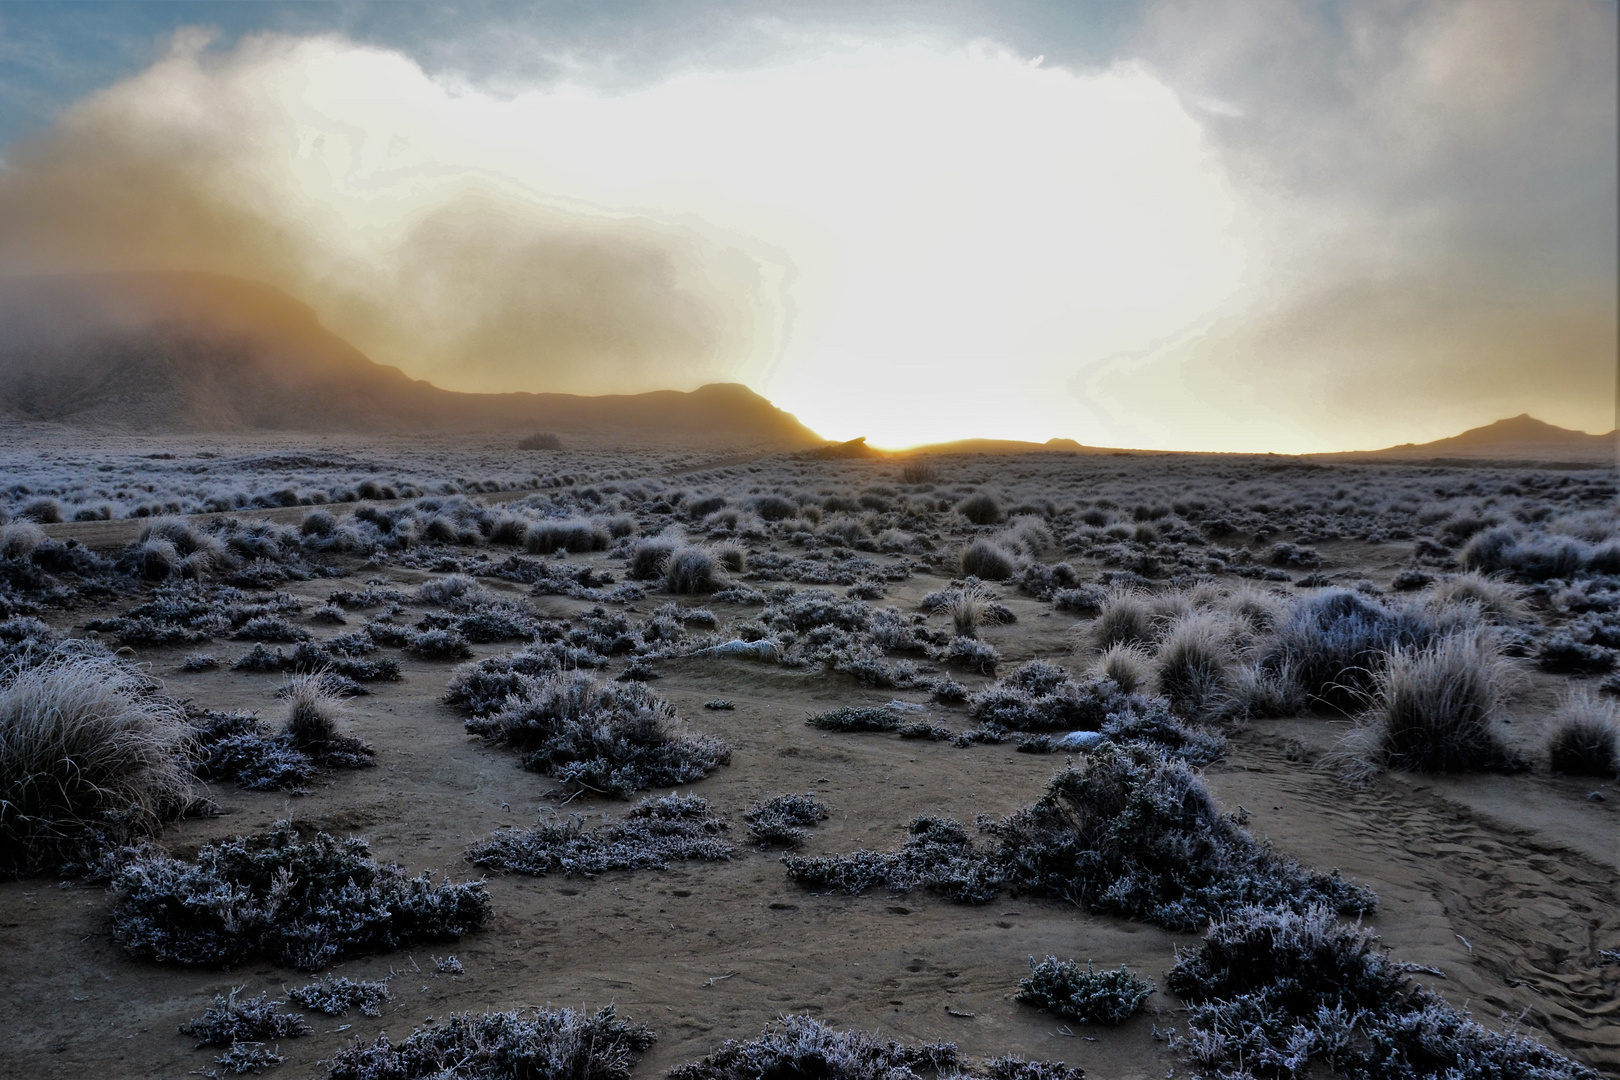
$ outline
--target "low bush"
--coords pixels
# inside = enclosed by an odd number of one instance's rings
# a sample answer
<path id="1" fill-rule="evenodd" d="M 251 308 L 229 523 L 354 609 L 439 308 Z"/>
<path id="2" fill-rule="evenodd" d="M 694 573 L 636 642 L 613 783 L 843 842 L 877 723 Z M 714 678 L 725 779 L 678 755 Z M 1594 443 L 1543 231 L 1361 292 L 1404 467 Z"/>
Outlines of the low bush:
<path id="1" fill-rule="evenodd" d="M 1078 682 L 1064 669 L 1047 661 L 1033 660 L 1021 665 L 1002 679 L 971 696 L 968 703 L 969 716 L 981 722 L 1019 731 L 1044 732 L 1063 730 L 1099 730 L 1110 714 L 1129 707 L 1130 699 L 1112 680 L 1105 677 L 1092 677 Z"/>
<path id="2" fill-rule="evenodd" d="M 409 652 L 422 659 L 431 661 L 464 660 L 473 654 L 467 639 L 458 632 L 450 629 L 430 629 L 410 634 L 406 647 Z"/>
<path id="3" fill-rule="evenodd" d="M 1000 654 L 990 643 L 963 636 L 953 637 L 944 647 L 931 655 L 940 662 L 984 674 L 993 674 L 1000 661 Z"/>
<path id="4" fill-rule="evenodd" d="M 434 883 L 429 873 L 409 878 L 401 867 L 374 861 L 364 840 L 353 838 L 340 842 L 323 833 L 301 841 L 290 823 L 280 822 L 268 834 L 236 837 L 203 847 L 190 863 L 151 849 L 126 850 L 111 878 L 117 896 L 112 913 L 114 937 L 128 953 L 162 962 L 233 967 L 258 957 L 305 970 L 317 970 L 354 953 L 398 948 L 419 941 L 451 940 L 481 927 L 489 916 L 489 898 L 482 881 Z"/>
<path id="5" fill-rule="evenodd" d="M 1552 771 L 1572 775 L 1602 777 L 1613 777 L 1620 773 L 1620 711 L 1615 704 L 1581 693 L 1565 700 L 1552 718 L 1553 729 L 1548 741 L 1548 752 Z"/>
<path id="6" fill-rule="evenodd" d="M 1066 1068 L 1063 1062 L 1029 1061 L 1010 1055 L 988 1061 L 979 1067 L 964 1067 L 952 1042 L 911 1046 L 868 1033 L 836 1030 L 807 1015 L 782 1016 L 753 1040 L 729 1040 L 701 1061 L 684 1064 L 670 1071 L 669 1080 L 903 1080 L 1082 1080 L 1083 1070 Z"/>
<path id="7" fill-rule="evenodd" d="M 452 1014 L 444 1024 L 414 1030 L 410 1036 L 395 1046 L 384 1033 L 369 1045 L 357 1041 L 339 1052 L 327 1063 L 329 1080 L 436 1080 L 453 1077 L 469 1080 L 629 1080 L 636 1059 L 657 1039 L 649 1027 L 619 1019 L 612 1005 L 591 1014 L 570 1009 Z"/>
<path id="8" fill-rule="evenodd" d="M 1046 1011 L 1082 1022 L 1117 1026 L 1139 1011 L 1153 991 L 1153 986 L 1122 966 L 1116 971 L 1095 972 L 1089 962 L 1083 970 L 1074 960 L 1061 960 L 1050 956 L 1040 961 L 1030 960 L 1031 974 L 1020 980 L 1017 1000 Z"/>
<path id="9" fill-rule="evenodd" d="M 977 848 L 961 825 L 947 819 L 917 818 L 906 846 L 894 852 L 858 851 L 850 855 L 784 859 L 790 878 L 807 887 L 857 893 L 881 884 L 901 893 L 921 886 L 961 902 L 984 903 L 1005 887 L 1019 893 L 1064 899 L 1092 912 L 1135 919 L 1179 931 L 1195 929 L 1231 906 L 1259 903 L 1299 910 L 1316 903 L 1355 913 L 1371 911 L 1377 902 L 1370 890 L 1303 867 L 1254 841 L 1233 819 L 1220 813 L 1200 778 L 1186 765 L 1147 743 L 1102 743 L 1087 755 L 1083 765 L 1058 772 L 1037 802 L 997 822 L 981 819 L 979 827 L 994 839 L 993 847 Z"/>
<path id="10" fill-rule="evenodd" d="M 33 873 L 92 859 L 104 846 L 129 843 L 154 834 L 163 823 L 180 815 L 194 797 L 192 778 L 185 764 L 195 739 L 180 704 L 156 694 L 154 685 L 132 669 L 107 656 L 68 651 L 42 654 L 33 665 L 0 670 L 0 874 Z"/>
<path id="11" fill-rule="evenodd" d="M 301 1006 L 331 1016 L 343 1015 L 357 1006 L 364 1016 L 381 1017 L 381 1006 L 393 998 L 386 981 L 352 980 L 346 977 L 333 977 L 329 975 L 320 980 L 288 991 L 289 998 Z"/>
<path id="12" fill-rule="evenodd" d="M 674 786 L 700 780 L 731 759 L 728 746 L 714 737 L 689 731 L 679 720 L 673 707 L 638 682 L 604 683 L 583 672 L 568 671 L 521 677 L 499 710 L 466 721 L 469 732 L 525 752 L 524 767 L 599 792 L 622 796 L 644 788 Z"/>
<path id="13" fill-rule="evenodd" d="M 237 998 L 239 987 L 231 990 L 227 996 L 217 996 L 201 1017 L 195 1018 L 180 1026 L 179 1031 L 198 1040 L 197 1047 L 226 1046 L 240 1042 L 261 1042 L 268 1039 L 293 1038 L 308 1034 L 313 1030 L 299 1014 L 280 1011 L 281 1001 L 270 999 L 268 994 L 242 999 Z"/>
<path id="14" fill-rule="evenodd" d="M 870 732 L 885 732 L 897 730 L 901 724 L 901 715 L 896 711 L 886 706 L 843 706 L 836 709 L 815 715 L 806 720 L 809 725 L 823 730 L 847 733 Z"/>
<path id="15" fill-rule="evenodd" d="M 558 451 L 562 449 L 562 443 L 560 437 L 553 433 L 542 432 L 528 435 L 518 441 L 517 448 L 524 451 Z"/>
<path id="16" fill-rule="evenodd" d="M 558 551 L 581 553 L 607 550 L 612 540 L 608 531 L 601 523 L 589 518 L 547 519 L 531 523 L 524 534 L 523 543 L 526 551 L 532 554 L 552 554 Z"/>
<path id="17" fill-rule="evenodd" d="M 762 845 L 797 847 L 808 837 L 807 829 L 828 818 L 829 814 L 827 806 L 810 795 L 782 794 L 753 804 L 745 814 L 750 837 Z"/>
<path id="18" fill-rule="evenodd" d="M 552 873 L 593 875 L 612 870 L 663 868 L 672 860 L 728 861 L 733 850 L 723 839 L 728 824 L 713 814 L 707 801 L 697 797 L 671 795 L 639 802 L 618 822 L 587 832 L 581 818 L 575 817 L 526 829 L 509 828 L 497 830 L 489 839 L 468 849 L 467 858 L 476 864 L 500 871 L 541 876 Z"/>
<path id="19" fill-rule="evenodd" d="M 1348 1077 L 1407 1077 L 1434 1080 L 1468 1077 L 1525 1080 L 1596 1080 L 1597 1073 L 1526 1038 L 1489 1031 L 1413 980 L 1409 968 L 1381 951 L 1372 930 L 1340 923 L 1326 906 L 1285 909 L 1249 906 L 1225 912 L 1211 925 L 1201 946 L 1180 953 L 1166 980 L 1170 989 L 1190 1003 L 1187 1035 L 1177 1041 L 1195 1065 L 1215 1075 L 1289 1078 L 1315 1074 L 1314 1065 Z"/>

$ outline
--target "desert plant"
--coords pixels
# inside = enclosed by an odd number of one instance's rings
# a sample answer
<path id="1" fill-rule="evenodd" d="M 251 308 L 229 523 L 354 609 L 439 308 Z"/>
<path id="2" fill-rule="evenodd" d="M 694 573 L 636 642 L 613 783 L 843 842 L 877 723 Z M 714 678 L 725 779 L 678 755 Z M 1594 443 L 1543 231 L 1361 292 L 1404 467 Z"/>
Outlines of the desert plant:
<path id="1" fill-rule="evenodd" d="M 324 832 L 302 842 L 289 822 L 278 822 L 268 834 L 236 837 L 203 847 L 191 863 L 151 849 L 127 850 L 111 879 L 118 896 L 112 913 L 114 938 L 132 955 L 181 964 L 235 966 L 259 956 L 304 970 L 316 970 L 355 952 L 395 948 L 417 941 L 453 939 L 482 926 L 489 916 L 489 899 L 482 881 L 434 884 L 429 874 L 409 878 L 400 866 L 374 862 L 364 839 L 351 838 L 340 843 Z"/>
<path id="2" fill-rule="evenodd" d="M 656 1037 L 648 1027 L 618 1018 L 613 1005 L 591 1014 L 570 1009 L 452 1014 L 444 1024 L 418 1029 L 396 1046 L 383 1034 L 370 1046 L 357 1041 L 336 1054 L 328 1064 L 328 1080 L 434 1080 L 452 1076 L 469 1080 L 628 1080 L 637 1057 L 653 1044 Z"/>
<path id="3" fill-rule="evenodd" d="M 701 779 L 730 760 L 730 750 L 721 740 L 687 730 L 668 703 L 656 697 L 642 683 L 603 683 L 580 671 L 521 676 L 499 711 L 467 720 L 469 732 L 526 752 L 524 767 L 565 782 L 620 796 L 648 787 L 677 785 Z"/>
<path id="4" fill-rule="evenodd" d="M 1132 590 L 1114 589 L 1103 601 L 1098 611 L 1098 616 L 1090 631 L 1092 643 L 1096 648 L 1104 650 L 1114 645 L 1150 645 L 1155 639 L 1152 611 L 1142 595 Z"/>
<path id="5" fill-rule="evenodd" d="M 629 571 L 630 576 L 637 579 L 646 580 L 656 578 L 663 574 L 665 564 L 678 546 L 674 539 L 666 536 L 659 536 L 640 540 L 631 548 Z"/>
<path id="6" fill-rule="evenodd" d="M 0 558 L 15 559 L 24 559 L 46 542 L 46 534 L 40 526 L 31 520 L 21 519 L 0 524 Z"/>
<path id="7" fill-rule="evenodd" d="M 125 843 L 154 834 L 162 823 L 179 815 L 193 798 L 193 785 L 185 761 L 195 739 L 179 703 L 159 696 L 145 678 L 109 657 L 69 652 L 51 654 L 37 664 L 0 671 L 0 873 L 28 873 L 90 858 L 103 845 Z"/>
<path id="8" fill-rule="evenodd" d="M 1290 910 L 1249 906 L 1230 909 L 1211 925 L 1201 946 L 1180 953 L 1166 980 L 1170 989 L 1190 1003 L 1187 1037 L 1177 1040 L 1194 1064 L 1216 1075 L 1290 1078 L 1314 1074 L 1313 1063 L 1349 1077 L 1399 1076 L 1435 1080 L 1454 1077 L 1596 1080 L 1597 1073 L 1521 1036 L 1490 1032 L 1413 980 L 1410 967 L 1382 952 L 1371 929 L 1339 923 L 1325 906 Z"/>
<path id="9" fill-rule="evenodd" d="M 580 817 L 536 825 L 529 829 L 506 828 L 495 831 L 487 840 L 468 849 L 468 860 L 495 870 L 541 876 L 552 873 L 593 875 L 611 870 L 662 868 L 671 860 L 728 861 L 733 851 L 723 838 L 728 823 L 713 814 L 707 801 L 697 797 L 673 795 L 642 799 L 618 822 L 587 832 Z"/>
<path id="10" fill-rule="evenodd" d="M 745 815 L 751 838 L 764 845 L 796 847 L 807 838 L 806 828 L 828 819 L 828 808 L 811 795 L 783 794 L 753 804 Z"/>
<path id="11" fill-rule="evenodd" d="M 531 523 L 524 535 L 524 547 L 528 552 L 536 554 L 552 554 L 560 550 L 578 553 L 607 550 L 611 540 L 607 530 L 597 521 L 588 518 L 562 519 L 548 519 Z"/>
<path id="12" fill-rule="evenodd" d="M 901 722 L 900 715 L 894 710 L 884 706 L 843 706 L 836 709 L 811 716 L 807 721 L 808 725 L 824 730 L 849 733 L 864 732 L 883 732 L 897 730 Z"/>
<path id="13" fill-rule="evenodd" d="M 740 544 L 730 543 L 724 543 L 716 546 L 714 550 L 716 558 L 723 569 L 731 573 L 738 574 L 745 573 L 747 566 L 747 549 Z"/>
<path id="14" fill-rule="evenodd" d="M 1562 702 L 1552 718 L 1553 729 L 1548 741 L 1549 764 L 1554 772 L 1585 776 L 1612 777 L 1620 773 L 1620 711 L 1613 702 L 1607 702 L 1585 693 L 1572 695 Z"/>
<path id="15" fill-rule="evenodd" d="M 363 1015 L 376 1017 L 381 1015 L 381 1006 L 393 998 L 386 980 L 376 981 L 355 980 L 327 975 L 319 981 L 288 990 L 289 998 L 301 1006 L 332 1016 L 342 1015 L 357 1006 Z"/>
<path id="16" fill-rule="evenodd" d="M 541 432 L 528 435 L 519 440 L 517 448 L 524 451 L 558 451 L 562 449 L 561 440 L 557 434 Z"/>
<path id="17" fill-rule="evenodd" d="M 1139 645 L 1116 643 L 1105 649 L 1092 665 L 1092 670 L 1099 676 L 1110 679 L 1125 693 L 1130 694 L 1145 689 L 1154 674 L 1153 657 Z"/>
<path id="18" fill-rule="evenodd" d="M 960 559 L 962 573 L 991 581 L 1004 581 L 1013 577 L 1018 567 L 1017 557 L 996 542 L 985 538 L 980 538 L 973 541 L 963 549 Z"/>
<path id="19" fill-rule="evenodd" d="M 1237 659 L 1234 644 L 1234 629 L 1226 617 L 1210 611 L 1196 611 L 1175 620 L 1160 644 L 1154 665 L 1159 693 L 1170 700 L 1177 709 L 1193 716 L 1215 715 L 1229 702 L 1233 686 L 1233 673 Z"/>
<path id="20" fill-rule="evenodd" d="M 718 563 L 714 553 L 707 548 L 692 546 L 685 546 L 674 550 L 663 564 L 664 586 L 668 591 L 679 594 L 690 594 L 711 592 L 720 586 L 717 577 Z"/>
<path id="21" fill-rule="evenodd" d="M 258 1042 L 262 1040 L 304 1036 L 313 1030 L 300 1015 L 278 1011 L 283 1002 L 271 999 L 265 994 L 238 1000 L 237 995 L 242 987 L 235 987 L 225 996 L 216 995 L 213 1002 L 202 1015 L 180 1026 L 180 1032 L 197 1039 L 197 1047 L 226 1046 L 239 1042 Z"/>
<path id="22" fill-rule="evenodd" d="M 1484 630 L 1445 636 L 1425 648 L 1396 648 L 1376 678 L 1371 714 L 1361 728 L 1352 733 L 1347 747 L 1366 768 L 1386 767 L 1428 772 L 1452 772 L 1515 768 L 1523 764 L 1503 744 L 1496 727 L 1514 672 L 1494 636 Z"/>
<path id="23" fill-rule="evenodd" d="M 1095 972 L 1089 961 L 1084 970 L 1074 961 L 1049 956 L 1039 962 L 1030 958 L 1031 974 L 1020 980 L 1017 1001 L 1084 1023 L 1119 1025 L 1139 1011 L 1153 991 L 1153 987 L 1123 966 L 1116 971 Z"/>
<path id="24" fill-rule="evenodd" d="M 991 494 L 980 492 L 969 496 L 957 504 L 956 510 L 972 524 L 982 526 L 995 524 L 1003 518 L 999 502 Z"/>

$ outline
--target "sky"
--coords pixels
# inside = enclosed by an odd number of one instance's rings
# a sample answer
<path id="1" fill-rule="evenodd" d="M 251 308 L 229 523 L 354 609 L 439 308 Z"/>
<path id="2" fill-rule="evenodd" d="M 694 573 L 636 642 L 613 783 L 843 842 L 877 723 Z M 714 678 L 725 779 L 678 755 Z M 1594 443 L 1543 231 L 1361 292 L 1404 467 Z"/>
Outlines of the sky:
<path id="1" fill-rule="evenodd" d="M 294 295 L 374 359 L 455 390 L 625 392 L 743 381 L 826 436 L 892 446 L 976 436 L 1187 450 L 1314 452 L 1426 441 L 1521 412 L 1590 432 L 1614 427 L 1617 396 L 1617 20 L 1614 0 L 1443 0 L 853 3 L 164 3 L 0 3 L 0 274 L 139 269 L 205 270 L 262 280 Z"/>

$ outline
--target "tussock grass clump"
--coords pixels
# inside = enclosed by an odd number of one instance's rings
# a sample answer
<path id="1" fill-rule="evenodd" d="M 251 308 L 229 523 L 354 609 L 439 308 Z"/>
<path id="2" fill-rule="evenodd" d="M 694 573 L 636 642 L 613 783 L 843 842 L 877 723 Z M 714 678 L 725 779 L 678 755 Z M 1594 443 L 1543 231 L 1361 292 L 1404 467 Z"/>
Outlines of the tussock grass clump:
<path id="1" fill-rule="evenodd" d="M 685 546 L 674 550 L 663 564 L 664 587 L 671 592 L 679 594 L 691 594 L 713 592 L 719 585 L 718 568 L 719 564 L 714 552 L 706 548 L 693 546 Z"/>
<path id="2" fill-rule="evenodd" d="M 542 432 L 528 435 L 519 440 L 517 448 L 524 451 L 558 451 L 562 449 L 562 443 L 560 437 L 554 433 Z"/>
<path id="3" fill-rule="evenodd" d="M 700 780 L 731 759 L 729 747 L 712 736 L 691 732 L 680 722 L 673 707 L 638 682 L 600 682 L 589 674 L 573 671 L 521 677 L 499 711 L 467 720 L 467 731 L 525 752 L 524 767 L 564 782 L 621 797 L 645 788 L 674 786 Z"/>
<path id="4" fill-rule="evenodd" d="M 1326 906 L 1291 910 L 1251 906 L 1225 913 L 1210 928 L 1201 946 L 1181 953 L 1166 979 L 1170 989 L 1190 1003 L 1187 1036 L 1177 1041 L 1193 1063 L 1214 1075 L 1288 1078 L 1313 1074 L 1313 1064 L 1349 1077 L 1409 1077 L 1433 1080 L 1468 1077 L 1526 1080 L 1596 1080 L 1597 1073 L 1520 1036 L 1489 1031 L 1413 980 L 1408 968 L 1379 949 L 1372 930 L 1340 923 Z"/>
<path id="5" fill-rule="evenodd" d="M 1003 514 L 999 503 L 991 494 L 980 492 L 969 496 L 958 503 L 956 509 L 965 518 L 974 525 L 984 526 L 996 524 L 1002 520 Z"/>
<path id="6" fill-rule="evenodd" d="M 858 893 L 879 885 L 901 893 L 921 886 L 960 902 L 985 903 L 1003 888 L 1030 895 L 1064 899 L 1094 913 L 1121 916 L 1178 931 L 1197 929 L 1225 909 L 1254 902 L 1297 910 L 1317 903 L 1355 914 L 1372 910 L 1377 900 L 1369 889 L 1305 868 L 1256 842 L 1231 817 L 1221 814 L 1199 777 L 1186 765 L 1147 743 L 1103 743 L 1086 756 L 1083 765 L 1058 772 L 1035 803 L 997 822 L 981 819 L 978 826 L 994 840 L 993 846 L 976 847 L 962 826 L 948 819 L 918 818 L 911 824 L 911 838 L 899 851 L 784 859 L 790 878 L 808 887 Z"/>
<path id="7" fill-rule="evenodd" d="M 636 1058 L 657 1040 L 651 1028 L 618 1018 L 613 1005 L 590 1014 L 569 1009 L 452 1014 L 444 1024 L 418 1029 L 396 1046 L 383 1034 L 369 1046 L 357 1040 L 329 1061 L 328 1080 L 436 1080 L 453 1077 L 469 1080 L 629 1080 Z"/>
<path id="8" fill-rule="evenodd" d="M 1105 649 L 1092 665 L 1092 669 L 1098 676 L 1112 680 L 1124 694 L 1133 694 L 1146 689 L 1154 676 L 1153 656 L 1140 646 L 1132 644 L 1114 644 Z"/>
<path id="9" fill-rule="evenodd" d="M 1011 1054 L 965 1069 L 952 1042 L 910 1046 L 872 1034 L 834 1029 L 805 1014 L 782 1017 L 752 1040 L 727 1040 L 711 1056 L 674 1068 L 668 1075 L 670 1080 L 784 1080 L 809 1077 L 818 1080 L 1062 1080 L 1082 1080 L 1083 1071 L 1066 1067 L 1063 1062 L 1029 1061 Z"/>
<path id="10" fill-rule="evenodd" d="M 180 704 L 157 695 L 150 681 L 109 657 L 69 652 L 48 655 L 32 666 L 0 670 L 0 874 L 32 873 L 90 859 L 105 845 L 128 843 L 154 834 L 163 823 L 179 816 L 195 795 L 186 762 L 195 738 Z"/>
<path id="11" fill-rule="evenodd" d="M 1107 595 L 1099 607 L 1097 619 L 1090 631 L 1093 646 L 1104 651 L 1115 645 L 1151 645 L 1155 639 L 1152 609 L 1142 595 L 1131 590 L 1117 589 Z"/>
<path id="12" fill-rule="evenodd" d="M 1018 558 L 999 544 L 989 539 L 981 538 L 972 542 L 963 549 L 960 559 L 962 573 L 990 581 L 1004 581 L 1013 577 L 1018 570 Z"/>
<path id="13" fill-rule="evenodd" d="M 630 553 L 629 576 L 642 580 L 649 580 L 662 576 L 665 564 L 679 546 L 673 538 L 665 536 L 659 536 L 642 539 L 636 542 Z"/>
<path id="14" fill-rule="evenodd" d="M 606 527 L 596 520 L 587 518 L 541 520 L 530 524 L 524 534 L 523 544 L 527 553 L 548 555 L 560 551 L 583 553 L 607 550 L 611 542 L 611 537 Z"/>
<path id="15" fill-rule="evenodd" d="M 111 881 L 118 897 L 113 909 L 113 936 L 130 954 L 162 962 L 231 967 L 259 957 L 311 972 L 355 953 L 392 949 L 420 941 L 450 940 L 483 926 L 491 905 L 483 881 L 434 883 L 430 874 L 408 877 L 402 867 L 375 862 L 364 839 L 336 840 L 323 832 L 304 842 L 289 822 L 278 822 L 268 834 L 237 837 L 203 847 L 191 863 L 151 849 L 127 850 Z"/>
<path id="16" fill-rule="evenodd" d="M 290 677 L 284 685 L 282 694 L 288 705 L 282 732 L 283 740 L 291 747 L 306 754 L 319 765 L 330 768 L 355 768 L 373 764 L 373 750 L 358 739 L 340 734 L 338 724 L 348 717 L 341 698 L 333 692 L 326 671 Z"/>
<path id="17" fill-rule="evenodd" d="M 527 829 L 507 828 L 496 831 L 489 839 L 468 849 L 467 858 L 476 864 L 504 872 L 541 876 L 553 873 L 590 876 L 611 870 L 663 868 L 672 860 L 728 861 L 734 849 L 722 839 L 728 823 L 713 814 L 706 799 L 690 796 L 670 795 L 655 799 L 647 798 L 634 805 L 622 821 L 585 832 L 583 819 L 577 816 Z"/>
<path id="18" fill-rule="evenodd" d="M 282 1001 L 270 999 L 268 993 L 238 1000 L 237 995 L 241 988 L 237 987 L 224 996 L 217 995 L 201 1017 L 195 1018 L 180 1026 L 179 1031 L 198 1040 L 197 1047 L 226 1046 L 240 1042 L 261 1042 L 268 1039 L 293 1038 L 308 1034 L 313 1030 L 300 1015 L 279 1011 Z"/>
<path id="19" fill-rule="evenodd" d="M 0 524 L 0 558 L 24 560 L 45 542 L 47 538 L 43 529 L 32 520 L 20 519 Z"/>
<path id="20" fill-rule="evenodd" d="M 1433 585 L 1427 592 L 1431 602 L 1441 605 L 1473 604 L 1484 614 L 1496 621 L 1507 621 L 1522 618 L 1526 613 L 1519 588 L 1511 584 L 1476 573 L 1467 573 L 1450 577 Z"/>
<path id="21" fill-rule="evenodd" d="M 1177 710 L 1192 716 L 1210 716 L 1220 713 L 1232 699 L 1234 674 L 1237 663 L 1236 630 L 1227 616 L 1208 611 L 1195 611 L 1179 618 L 1172 624 L 1160 644 L 1155 663 L 1155 671 L 1158 690 Z"/>
<path id="22" fill-rule="evenodd" d="M 1554 772 L 1580 776 L 1613 777 L 1620 773 L 1620 712 L 1612 702 L 1606 702 L 1587 694 L 1578 694 L 1563 701 L 1553 718 L 1553 731 L 1548 741 L 1549 764 Z"/>
<path id="23" fill-rule="evenodd" d="M 1020 980 L 1017 1000 L 1046 1011 L 1082 1022 L 1117 1026 L 1139 1011 L 1154 990 L 1153 986 L 1122 966 L 1116 971 L 1095 972 L 1089 962 L 1083 970 L 1075 961 L 1049 956 L 1040 961 L 1030 960 L 1031 975 Z"/>
<path id="24" fill-rule="evenodd" d="M 1392 768 L 1425 772 L 1458 772 L 1520 768 L 1524 765 L 1502 742 L 1496 726 L 1515 674 L 1493 634 L 1479 630 L 1443 637 L 1425 649 L 1396 648 L 1375 681 L 1373 707 L 1367 722 L 1350 736 L 1347 746 L 1363 769 Z"/>
<path id="25" fill-rule="evenodd" d="M 386 980 L 377 981 L 355 980 L 327 975 L 319 981 L 289 990 L 289 998 L 301 1006 L 331 1016 L 343 1015 L 357 1006 L 364 1016 L 381 1017 L 381 1006 L 393 998 Z"/>
<path id="26" fill-rule="evenodd" d="M 750 837 L 761 844 L 796 847 L 808 837 L 807 829 L 828 818 L 829 812 L 825 804 L 809 795 L 783 794 L 754 803 L 745 814 Z"/>

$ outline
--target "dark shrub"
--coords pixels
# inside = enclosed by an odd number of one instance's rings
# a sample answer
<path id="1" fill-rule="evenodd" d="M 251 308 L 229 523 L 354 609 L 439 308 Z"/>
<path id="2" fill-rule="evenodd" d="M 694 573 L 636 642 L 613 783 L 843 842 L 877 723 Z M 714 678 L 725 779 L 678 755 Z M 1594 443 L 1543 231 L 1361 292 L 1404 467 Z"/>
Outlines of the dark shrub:
<path id="1" fill-rule="evenodd" d="M 594 875 L 610 870 L 662 868 L 671 860 L 728 861 L 733 849 L 722 839 L 728 824 L 711 813 L 708 802 L 702 798 L 673 795 L 638 802 L 621 822 L 585 832 L 582 819 L 577 817 L 528 829 L 499 829 L 486 841 L 467 850 L 469 861 L 495 870 L 536 875 L 552 873 Z"/>
<path id="2" fill-rule="evenodd" d="M 1491 1033 L 1412 980 L 1409 967 L 1385 955 L 1371 930 L 1339 923 L 1327 907 L 1287 910 L 1241 906 L 1221 916 L 1209 929 L 1202 946 L 1182 953 L 1166 979 L 1170 989 L 1190 1002 L 1189 1037 L 1179 1041 L 1195 1065 L 1214 1075 L 1289 1078 L 1315 1074 L 1312 1064 L 1348 1077 L 1407 1077 L 1436 1080 L 1460 1077 L 1526 1080 L 1596 1080 L 1597 1073 L 1520 1036 Z"/>
<path id="3" fill-rule="evenodd" d="M 745 815 L 751 838 L 762 844 L 796 847 L 808 837 L 806 829 L 828 818 L 828 808 L 811 795 L 783 794 L 753 804 Z"/>
<path id="4" fill-rule="evenodd" d="M 1616 706 L 1585 694 L 1571 698 L 1562 704 L 1553 719 L 1553 732 L 1548 742 L 1550 765 L 1554 772 L 1584 776 L 1611 777 L 1620 772 L 1620 728 L 1616 722 Z"/>
<path id="5" fill-rule="evenodd" d="M 259 957 L 305 970 L 315 970 L 356 952 L 394 949 L 414 942 L 453 939 L 482 926 L 489 916 L 489 900 L 482 881 L 434 885 L 429 874 L 409 878 L 400 866 L 375 863 L 364 840 L 352 838 L 341 843 L 321 832 L 309 841 L 299 840 L 290 823 L 281 822 L 268 834 L 235 838 L 203 847 L 192 863 L 149 849 L 131 852 L 112 878 L 118 897 L 113 910 L 114 938 L 131 954 L 165 962 L 233 967 Z"/>
<path id="6" fill-rule="evenodd" d="M 334 1056 L 329 1063 L 329 1080 L 437 1080 L 452 1077 L 474 1080 L 629 1080 L 636 1058 L 656 1040 L 649 1027 L 618 1019 L 612 1005 L 592 1014 L 571 1010 L 453 1014 L 444 1025 L 418 1029 L 396 1046 L 383 1034 L 369 1046 L 357 1041 Z"/>
<path id="7" fill-rule="evenodd" d="M 535 433 L 521 438 L 517 444 L 518 450 L 531 451 L 558 451 L 562 449 L 562 444 L 559 436 L 553 433 Z"/>
<path id="8" fill-rule="evenodd" d="M 1089 961 L 1084 970 L 1073 960 L 1063 961 L 1050 956 L 1038 962 L 1031 959 L 1031 975 L 1020 980 L 1017 1000 L 1055 1014 L 1087 1023 L 1119 1025 L 1139 1011 L 1153 991 L 1153 987 L 1123 966 L 1116 971 L 1094 972 Z"/>
<path id="9" fill-rule="evenodd" d="M 969 496 L 957 504 L 956 510 L 972 524 L 983 526 L 997 524 L 1003 517 L 999 502 L 989 493 L 980 492 Z"/>
<path id="10" fill-rule="evenodd" d="M 962 552 L 960 562 L 962 573 L 990 581 L 1003 581 L 1012 578 L 1017 571 L 1017 560 L 1012 554 L 991 540 L 980 538 L 969 544 Z"/>

